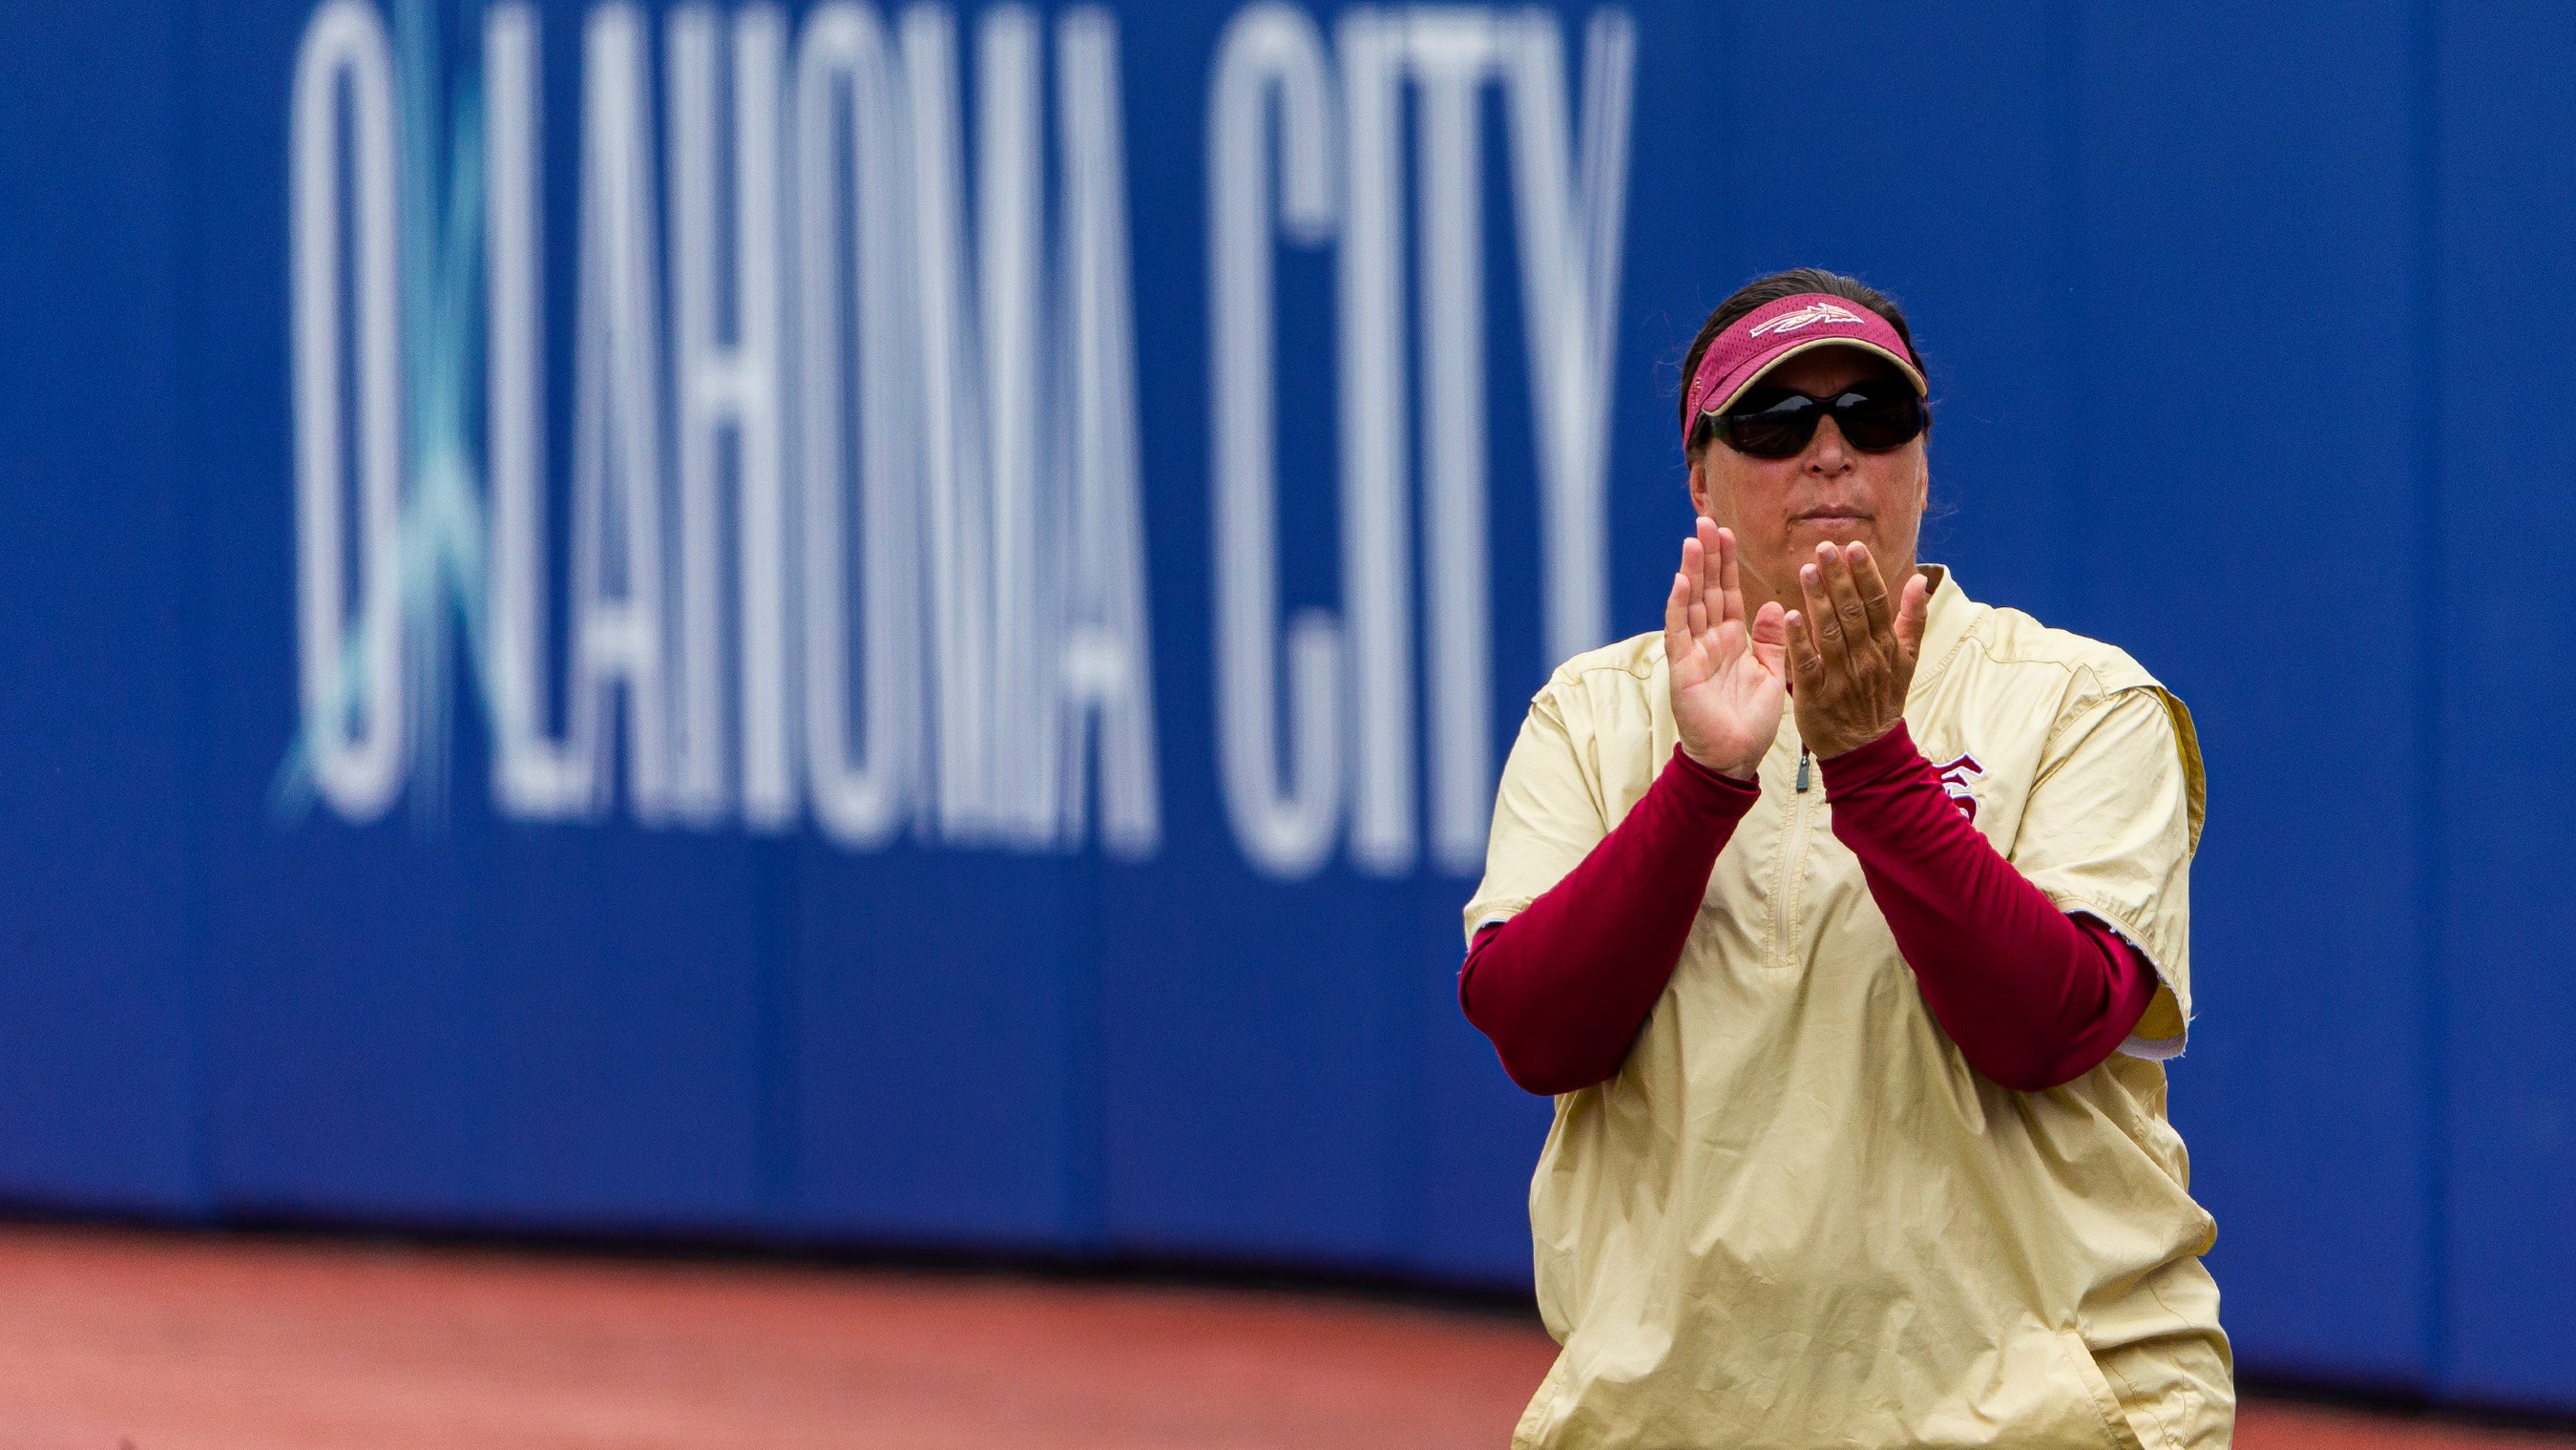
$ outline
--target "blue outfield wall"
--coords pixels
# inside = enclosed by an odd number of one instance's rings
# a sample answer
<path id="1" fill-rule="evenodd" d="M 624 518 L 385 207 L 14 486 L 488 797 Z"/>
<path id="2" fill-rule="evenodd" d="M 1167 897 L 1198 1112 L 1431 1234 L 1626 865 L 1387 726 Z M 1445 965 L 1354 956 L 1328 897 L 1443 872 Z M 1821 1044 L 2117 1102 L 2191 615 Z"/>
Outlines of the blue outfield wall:
<path id="1" fill-rule="evenodd" d="M 2195 707 L 2214 799 L 2195 884 L 2201 1021 L 2171 1080 L 2244 1367 L 2470 1403 L 2575 1409 L 2576 1101 L 2564 797 L 2576 484 L 2544 423 L 2576 402 L 2557 348 L 2576 290 L 2575 23 L 2541 5 L 1861 7 L 1821 31 L 1810 6 L 950 8 L 0 2 L 0 822 L 0 1199 L 36 1210 L 1235 1260 L 1501 1286 L 1527 1283 L 1526 1174 L 1546 1122 L 1454 1010 L 1458 918 L 1492 780 L 1527 696 L 1567 648 L 1652 627 L 1686 509 L 1671 424 L 1679 355 L 1704 310 L 1754 272 L 1811 261 L 1862 274 L 1907 303 L 1936 380 L 1933 555 L 1979 595 L 2124 644 Z"/>

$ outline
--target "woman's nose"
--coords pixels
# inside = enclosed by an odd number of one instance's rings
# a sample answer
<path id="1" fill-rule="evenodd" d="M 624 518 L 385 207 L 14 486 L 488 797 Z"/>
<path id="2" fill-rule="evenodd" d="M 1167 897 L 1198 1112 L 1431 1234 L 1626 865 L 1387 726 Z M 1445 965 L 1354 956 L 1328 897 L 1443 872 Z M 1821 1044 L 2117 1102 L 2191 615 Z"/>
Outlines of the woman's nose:
<path id="1" fill-rule="evenodd" d="M 1854 464 L 1853 453 L 1840 431 L 1836 421 L 1829 416 L 1820 419 L 1806 456 L 1806 466 L 1812 471 L 1827 474 L 1834 474 L 1849 470 Z"/>

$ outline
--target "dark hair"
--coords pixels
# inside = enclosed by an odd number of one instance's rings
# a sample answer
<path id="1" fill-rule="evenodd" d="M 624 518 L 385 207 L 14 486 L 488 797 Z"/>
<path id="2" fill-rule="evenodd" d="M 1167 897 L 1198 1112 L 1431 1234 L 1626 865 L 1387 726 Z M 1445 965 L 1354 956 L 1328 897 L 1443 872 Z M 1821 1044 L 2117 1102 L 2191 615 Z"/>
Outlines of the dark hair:
<path id="1" fill-rule="evenodd" d="M 1818 268 L 1802 267 L 1765 275 L 1740 287 L 1709 314 L 1687 352 L 1681 374 L 1683 394 L 1679 407 L 1689 408 L 1689 386 L 1708 347 L 1722 331 L 1758 308 L 1792 296 L 1819 292 L 1866 306 L 1889 323 L 1903 341 L 1919 370 L 1925 367 L 1902 310 L 1891 298 L 1853 277 Z M 1681 418 L 1687 434 L 1686 455 L 1695 456 L 1708 440 L 1711 427 L 1697 419 Z"/>

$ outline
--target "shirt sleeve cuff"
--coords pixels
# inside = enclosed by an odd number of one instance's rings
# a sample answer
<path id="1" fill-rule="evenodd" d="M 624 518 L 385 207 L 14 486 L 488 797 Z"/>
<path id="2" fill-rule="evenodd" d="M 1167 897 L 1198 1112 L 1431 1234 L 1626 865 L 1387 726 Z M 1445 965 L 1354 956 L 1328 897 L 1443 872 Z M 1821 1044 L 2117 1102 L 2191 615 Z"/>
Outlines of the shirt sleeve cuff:
<path id="1" fill-rule="evenodd" d="M 1909 770 L 1922 759 L 1903 720 L 1873 741 L 1836 755 L 1817 758 L 1829 799 L 1836 795 L 1861 790 Z"/>
<path id="2" fill-rule="evenodd" d="M 1740 819 L 1759 800 L 1759 779 L 1749 780 L 1728 775 L 1693 759 L 1677 744 L 1665 775 L 1675 783 L 1683 797 L 1695 806 L 1722 814 L 1731 819 Z"/>

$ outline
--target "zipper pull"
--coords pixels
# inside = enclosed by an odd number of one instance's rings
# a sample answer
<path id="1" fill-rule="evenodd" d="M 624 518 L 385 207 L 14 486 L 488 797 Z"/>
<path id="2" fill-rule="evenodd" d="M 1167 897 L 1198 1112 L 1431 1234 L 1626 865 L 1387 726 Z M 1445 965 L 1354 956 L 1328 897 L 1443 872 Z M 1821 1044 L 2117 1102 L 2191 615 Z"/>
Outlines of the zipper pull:
<path id="1" fill-rule="evenodd" d="M 1804 793 L 1810 788 L 1810 765 L 1808 747 L 1802 742 L 1800 755 L 1795 778 L 1795 792 Z"/>

